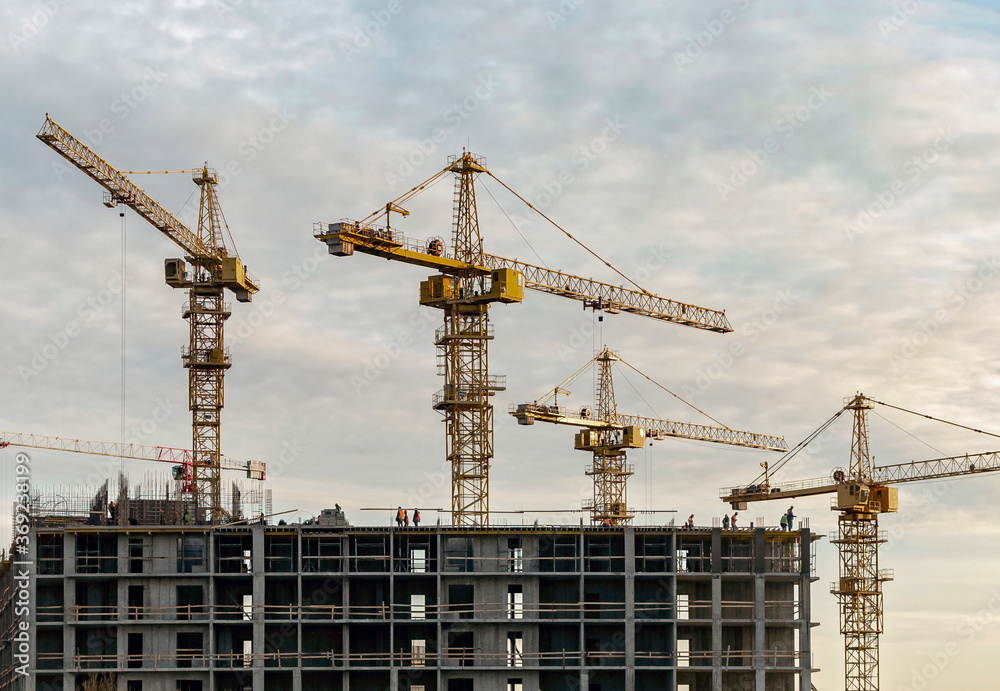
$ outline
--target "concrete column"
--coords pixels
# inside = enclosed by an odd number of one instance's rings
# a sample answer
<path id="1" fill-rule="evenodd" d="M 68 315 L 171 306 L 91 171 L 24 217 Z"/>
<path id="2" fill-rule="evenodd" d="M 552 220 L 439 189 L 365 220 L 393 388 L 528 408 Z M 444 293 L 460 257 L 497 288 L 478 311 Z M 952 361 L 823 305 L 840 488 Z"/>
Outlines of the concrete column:
<path id="1" fill-rule="evenodd" d="M 633 527 L 629 526 L 624 528 L 625 604 L 625 685 L 626 691 L 634 691 L 635 687 L 635 567 L 635 531 Z"/>
<path id="2" fill-rule="evenodd" d="M 264 576 L 265 566 L 264 532 L 263 526 L 251 526 L 252 540 L 252 598 L 254 609 L 252 620 L 253 652 L 261 654 L 265 651 L 265 640 L 264 617 L 262 609 L 265 601 Z M 253 660 L 253 691 L 265 691 L 264 680 L 264 659 L 258 658 Z"/>
<path id="3" fill-rule="evenodd" d="M 390 531 L 388 550 L 389 558 L 388 564 L 389 572 L 389 588 L 387 596 L 390 617 L 389 622 L 389 638 L 387 647 L 390 657 L 389 671 L 390 677 L 389 691 L 398 691 L 398 671 L 394 656 L 395 650 L 394 620 L 395 592 L 395 581 L 394 574 L 396 570 L 398 539 L 394 532 Z"/>
<path id="4" fill-rule="evenodd" d="M 800 689 L 811 689 L 811 628 L 810 624 L 811 614 L 811 573 L 812 569 L 811 540 L 811 534 L 809 528 L 802 528 L 800 542 L 800 549 L 802 569 L 799 585 L 799 650 L 802 654 L 799 661 L 801 680 Z"/>
<path id="5" fill-rule="evenodd" d="M 712 685 L 713 691 L 723 691 L 722 680 L 722 631 L 721 578 L 719 573 L 713 573 L 711 577 L 712 605 L 712 616 L 711 645 L 713 653 L 712 662 Z M 720 529 L 713 529 L 713 544 L 715 535 L 719 534 Z M 713 565 L 716 560 L 716 555 L 713 550 Z"/>
<path id="6" fill-rule="evenodd" d="M 766 643 L 765 632 L 765 588 L 766 576 L 762 573 L 756 573 L 754 581 L 754 597 L 755 601 L 754 612 L 755 639 L 753 652 L 754 684 L 755 691 L 765 691 L 765 647 Z"/>
<path id="7" fill-rule="evenodd" d="M 216 571 L 215 536 L 214 530 L 210 528 L 206 533 L 206 556 L 207 560 L 206 571 L 207 576 L 204 597 L 205 611 L 209 613 L 206 647 L 208 659 L 209 678 L 208 691 L 215 691 L 215 672 L 216 666 L 215 657 L 216 649 L 214 623 L 215 617 L 215 575 Z"/>

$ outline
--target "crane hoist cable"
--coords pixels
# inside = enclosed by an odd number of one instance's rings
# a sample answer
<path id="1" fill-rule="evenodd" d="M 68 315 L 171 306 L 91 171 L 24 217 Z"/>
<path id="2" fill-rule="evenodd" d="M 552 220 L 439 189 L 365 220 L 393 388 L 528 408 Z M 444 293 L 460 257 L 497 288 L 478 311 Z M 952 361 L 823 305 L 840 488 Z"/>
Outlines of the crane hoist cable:
<path id="1" fill-rule="evenodd" d="M 525 243 L 531 250 L 538 259 L 542 266 L 547 269 L 550 268 L 527 239 L 500 204 L 492 192 L 486 185 L 481 183 L 484 190 L 486 190 L 489 195 L 497 205 L 501 212 Z"/>
<path id="2" fill-rule="evenodd" d="M 230 244 L 230 247 L 232 247 L 232 251 L 236 256 L 240 255 L 236 247 L 235 242 L 225 217 L 224 212 L 220 206 L 219 208 L 219 213 L 226 236 L 228 236 Z"/>
<path id="3" fill-rule="evenodd" d="M 871 412 L 878 417 L 907 435 L 931 449 L 936 453 L 940 454 L 943 457 L 949 455 L 938 449 L 922 439 L 913 434 L 899 425 L 898 425 L 876 411 L 872 410 Z"/>
<path id="4" fill-rule="evenodd" d="M 454 166 L 450 164 L 437 173 L 398 197 L 385 206 L 380 208 L 365 218 L 358 222 L 359 226 L 364 227 L 383 214 L 387 214 L 387 208 L 395 207 L 398 209 L 403 202 L 407 201 L 421 192 L 428 189 L 442 179 Z"/>
<path id="5" fill-rule="evenodd" d="M 946 424 L 989 436 L 1000 438 L 1000 434 L 996 434 L 979 429 L 962 425 L 958 423 L 948 421 L 928 415 L 920 413 L 869 398 L 871 402 L 921 417 Z"/>
<path id="6" fill-rule="evenodd" d="M 847 407 L 845 406 L 810 434 L 802 441 L 789 451 L 773 465 L 769 465 L 766 471 L 757 476 L 750 484 L 755 484 L 763 480 L 771 474 L 779 470 L 809 444 L 826 431 L 843 413 L 847 411 Z"/>
<path id="7" fill-rule="evenodd" d="M 657 382 L 647 375 L 623 359 L 619 356 L 618 360 L 657 386 L 676 398 L 683 403 L 729 431 L 730 428 L 706 413 Z"/>
<path id="8" fill-rule="evenodd" d="M 512 189 L 490 171 L 486 171 L 488 175 L 494 179 L 512 194 L 550 223 L 585 250 L 604 264 L 609 268 L 634 286 L 641 292 L 647 295 L 651 293 L 625 274 L 620 271 L 574 236 L 559 225 Z"/>
<path id="9" fill-rule="evenodd" d="M 623 372 L 619 371 L 619 373 L 625 380 L 639 397 L 647 406 L 652 413 L 654 417 L 658 418 L 662 417 L 659 414 L 631 381 Z"/>
<path id="10" fill-rule="evenodd" d="M 571 384 L 585 372 L 594 362 L 597 358 L 593 358 L 572 374 L 561 382 L 543 397 L 537 400 L 539 404 L 543 404 L 551 398 L 558 392 L 565 392 L 565 387 Z"/>
<path id="11" fill-rule="evenodd" d="M 120 415 L 120 440 L 123 447 L 125 443 L 126 429 L 126 404 L 127 388 L 126 384 L 127 302 L 127 218 L 125 209 L 120 209 L 121 238 L 121 280 L 122 284 L 121 297 L 121 370 Z M 125 473 L 125 459 L 123 455 L 119 459 L 121 473 Z"/>

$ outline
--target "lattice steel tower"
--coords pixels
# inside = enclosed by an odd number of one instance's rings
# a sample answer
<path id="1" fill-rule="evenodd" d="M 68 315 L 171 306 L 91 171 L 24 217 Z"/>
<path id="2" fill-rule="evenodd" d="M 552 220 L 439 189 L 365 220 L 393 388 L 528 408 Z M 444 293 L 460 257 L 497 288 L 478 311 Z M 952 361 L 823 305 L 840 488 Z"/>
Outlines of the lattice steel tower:
<path id="1" fill-rule="evenodd" d="M 224 342 L 224 324 L 230 315 L 230 307 L 223 299 L 224 289 L 231 290 L 239 302 L 249 302 L 259 288 L 258 281 L 246 268 L 235 249 L 216 195 L 217 173 L 206 166 L 190 171 L 162 171 L 193 173 L 193 181 L 201 188 L 198 227 L 194 232 L 132 182 L 123 171 L 117 170 L 48 117 L 37 137 L 106 189 L 104 203 L 109 209 L 119 205 L 128 206 L 186 252 L 185 259 L 166 259 L 165 280 L 170 287 L 189 289 L 189 299 L 183 309 L 183 316 L 189 323 L 189 344 L 182 349 L 182 360 L 189 373 L 189 406 L 193 417 L 192 442 L 193 493 L 197 511 L 206 513 L 213 523 L 225 522 L 231 517 L 221 500 L 220 418 L 224 402 L 223 376 L 232 363 Z M 227 250 L 226 235 L 231 242 Z"/>
<path id="2" fill-rule="evenodd" d="M 447 428 L 446 455 L 452 474 L 452 520 L 458 525 L 486 525 L 489 521 L 489 468 L 493 453 L 493 410 L 489 397 L 504 389 L 504 379 L 488 374 L 488 346 L 494 335 L 488 314 L 489 303 L 499 299 L 489 293 L 490 279 L 474 269 L 483 263 L 482 243 L 479 231 L 474 185 L 475 176 L 485 171 L 485 159 L 465 152 L 461 157 L 449 157 L 450 169 L 455 175 L 453 245 L 456 259 L 470 267 L 456 272 L 450 289 L 457 299 L 438 305 L 444 309 L 444 326 L 437 331 L 435 341 L 438 348 L 438 371 L 445 379 L 445 387 L 434 399 L 434 408 L 444 413 Z"/>
<path id="3" fill-rule="evenodd" d="M 224 520 L 226 513 L 221 500 L 221 458 L 220 425 L 224 399 L 224 375 L 232 363 L 224 342 L 224 324 L 231 314 L 230 305 L 224 302 L 224 287 L 217 275 L 216 262 L 204 262 L 192 257 L 194 268 L 194 284 L 189 286 L 189 300 L 184 306 L 183 315 L 189 324 L 189 346 L 182 350 L 182 360 L 189 377 L 189 408 L 192 414 L 192 444 L 193 496 L 197 506 L 207 508 L 214 521 Z M 217 179 L 215 172 L 204 169 L 193 175 L 193 180 L 200 188 L 199 218 L 197 232 L 202 243 L 224 257 L 228 255 L 223 238 L 221 212 L 215 190 Z"/>
<path id="4" fill-rule="evenodd" d="M 598 442 L 593 449 L 593 463 L 585 472 L 593 478 L 593 503 L 591 507 L 591 521 L 596 524 L 608 519 L 615 525 L 626 523 L 635 516 L 628 508 L 626 491 L 628 478 L 634 474 L 634 466 L 627 463 L 627 456 L 622 444 L 623 430 L 619 428 L 607 428 L 596 431 Z M 614 425 L 619 424 L 612 377 L 612 364 L 620 359 L 606 346 L 595 359 L 599 366 L 599 370 L 595 401 L 597 406 L 596 418 Z"/>
<path id="5" fill-rule="evenodd" d="M 840 614 L 841 632 L 845 637 L 845 665 L 846 691 L 879 691 L 879 637 L 883 630 L 882 583 L 889 579 L 878 570 L 879 545 L 885 541 L 878 531 L 878 514 L 881 507 L 874 504 L 868 496 L 868 489 L 863 489 L 865 496 L 860 498 L 856 507 L 842 509 L 838 519 L 838 539 L 832 542 L 838 545 L 840 560 L 840 580 L 831 590 L 838 598 Z M 854 413 L 851 465 L 849 472 L 850 482 L 866 486 L 872 484 L 872 467 L 869 450 L 868 411 L 874 406 L 859 393 L 844 406 Z"/>

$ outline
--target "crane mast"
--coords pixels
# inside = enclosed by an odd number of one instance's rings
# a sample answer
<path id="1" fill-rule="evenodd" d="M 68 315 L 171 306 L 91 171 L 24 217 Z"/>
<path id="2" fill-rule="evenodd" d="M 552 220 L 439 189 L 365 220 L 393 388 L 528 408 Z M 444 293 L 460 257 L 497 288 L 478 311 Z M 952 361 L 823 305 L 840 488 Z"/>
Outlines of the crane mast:
<path id="1" fill-rule="evenodd" d="M 196 276 L 189 286 L 189 299 L 183 309 L 183 317 L 189 322 L 189 346 L 182 350 L 182 360 L 189 377 L 189 406 L 192 416 L 192 454 L 194 474 L 193 491 L 195 501 L 207 504 L 214 521 L 225 520 L 226 515 L 221 496 L 221 415 L 224 404 L 224 376 L 232 363 L 224 338 L 224 323 L 231 316 L 230 306 L 224 301 L 224 285 L 213 277 L 211 263 L 196 260 L 194 264 Z M 194 175 L 194 181 L 200 188 L 198 235 L 204 245 L 225 256 L 221 230 L 221 214 L 216 193 L 217 176 L 206 169 Z"/>
<path id="2" fill-rule="evenodd" d="M 627 463 L 627 455 L 621 445 L 622 430 L 613 428 L 597 430 L 593 448 L 593 463 L 585 471 L 593 480 L 593 499 L 590 507 L 592 522 L 598 523 L 608 519 L 615 525 L 629 522 L 635 516 L 628 508 L 626 491 L 627 481 L 634 473 L 634 466 Z M 612 363 L 620 359 L 609 349 L 605 347 L 596 359 L 599 367 L 595 397 L 598 419 L 611 424 L 618 424 L 618 415 L 612 377 Z"/>
<path id="3" fill-rule="evenodd" d="M 458 300 L 430 303 L 444 310 L 444 325 L 436 334 L 439 369 L 445 380 L 444 389 L 435 397 L 434 408 L 444 413 L 447 430 L 446 453 L 452 471 L 452 514 L 456 523 L 462 525 L 483 525 L 489 522 L 489 468 L 493 453 L 493 410 L 489 397 L 504 389 L 503 379 L 489 376 L 489 343 L 493 336 L 488 310 L 495 298 L 489 294 L 486 277 L 470 268 L 462 268 L 455 275 L 452 290 L 457 290 Z M 455 175 L 453 245 L 456 259 L 469 267 L 482 265 L 482 246 L 475 200 L 474 177 L 484 171 L 485 160 L 466 152 L 461 158 L 450 157 L 451 170 Z"/>
<path id="4" fill-rule="evenodd" d="M 879 568 L 879 546 L 887 541 L 878 528 L 878 514 L 897 512 L 898 502 L 897 484 L 1000 471 L 1000 451 L 879 466 L 873 466 L 870 455 L 868 413 L 879 402 L 860 394 L 847 398 L 842 411 L 852 411 L 853 423 L 850 467 L 846 472 L 842 469 L 835 470 L 833 476 L 775 484 L 771 483 L 765 468 L 764 481 L 736 487 L 724 488 L 719 492 L 723 501 L 740 510 L 746 509 L 748 502 L 786 499 L 824 494 L 836 494 L 831 508 L 839 512 L 837 538 L 830 541 L 837 546 L 839 558 L 839 579 L 830 590 L 838 599 L 841 632 L 845 640 L 845 675 L 847 691 L 878 691 L 880 683 L 879 654 L 879 637 L 883 632 L 884 614 L 882 584 L 892 579 L 891 570 Z"/>
<path id="5" fill-rule="evenodd" d="M 882 584 L 890 578 L 879 570 L 879 545 L 887 541 L 878 532 L 878 516 L 881 506 L 871 501 L 859 501 L 839 511 L 838 520 L 838 538 L 832 542 L 838 546 L 839 558 L 839 582 L 832 591 L 838 598 L 841 632 L 845 638 L 845 667 L 847 691 L 879 691 L 879 637 L 883 630 L 883 605 Z M 871 483 L 872 469 L 869 448 L 868 412 L 874 406 L 859 393 L 844 407 L 853 412 L 852 455 L 848 477 L 854 483 Z"/>
<path id="6" fill-rule="evenodd" d="M 511 405 L 509 412 L 523 425 L 532 425 L 536 420 L 585 428 L 575 436 L 575 449 L 593 452 L 593 459 L 585 473 L 593 479 L 593 499 L 584 503 L 584 509 L 590 509 L 591 521 L 596 524 L 608 521 L 613 525 L 626 524 L 635 517 L 627 505 L 627 481 L 634 473 L 634 464 L 627 464 L 627 448 L 644 448 L 646 439 L 682 438 L 777 451 L 788 451 L 783 438 L 730 429 L 620 414 L 617 409 L 612 370 L 614 363 L 624 361 L 618 354 L 605 346 L 599 354 L 569 378 L 555 387 L 554 394 L 569 392 L 563 387 L 578 377 L 593 363 L 599 367 L 595 395 L 596 415 L 585 405 L 578 415 L 556 405 L 549 406 L 539 402 Z"/>
<path id="7" fill-rule="evenodd" d="M 224 289 L 232 290 L 239 302 L 249 302 L 259 287 L 258 281 L 245 267 L 238 255 L 227 250 L 224 240 L 225 222 L 216 193 L 217 173 L 206 166 L 194 172 L 193 181 L 200 189 L 198 228 L 192 231 L 136 185 L 123 173 L 110 165 L 83 143 L 46 116 L 46 121 L 36 137 L 105 188 L 105 205 L 112 208 L 118 205 L 127 205 L 186 252 L 191 272 L 184 259 L 166 259 L 165 276 L 168 286 L 188 290 L 188 299 L 181 312 L 189 324 L 188 345 L 182 348 L 182 365 L 188 370 L 189 408 L 192 414 L 192 464 L 194 476 L 193 489 L 196 505 L 207 511 L 214 523 L 226 521 L 228 513 L 222 502 L 220 428 L 224 397 L 224 375 L 232 363 L 224 338 L 224 324 L 231 314 L 229 304 L 224 301 Z"/>
<path id="8" fill-rule="evenodd" d="M 445 377 L 444 387 L 432 397 L 432 407 L 445 414 L 447 459 L 452 469 L 452 521 L 457 525 L 486 525 L 489 520 L 489 472 L 493 451 L 493 409 L 489 398 L 505 388 L 505 377 L 488 374 L 489 344 L 494 335 L 488 312 L 490 303 L 521 303 L 526 288 L 583 302 L 585 308 L 630 313 L 717 333 L 733 331 L 724 313 L 660 297 L 641 289 L 624 288 L 484 253 L 477 218 L 474 182 L 481 173 L 496 178 L 486 167 L 485 159 L 466 151 L 460 156 L 450 156 L 445 168 L 359 222 L 345 218 L 337 223 L 314 223 L 314 235 L 334 256 L 352 256 L 355 251 L 438 271 L 420 284 L 420 304 L 444 311 L 444 325 L 434 334 L 438 352 L 438 373 Z M 415 241 L 389 226 L 390 213 L 409 214 L 401 205 L 450 172 L 455 179 L 451 254 L 440 237 L 425 242 Z"/>

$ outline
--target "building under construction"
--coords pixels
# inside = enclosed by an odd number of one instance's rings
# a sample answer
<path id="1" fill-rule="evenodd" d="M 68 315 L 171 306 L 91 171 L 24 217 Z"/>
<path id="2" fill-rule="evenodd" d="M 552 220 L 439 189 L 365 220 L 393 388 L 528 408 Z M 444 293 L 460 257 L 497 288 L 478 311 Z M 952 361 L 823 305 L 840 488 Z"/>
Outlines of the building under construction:
<path id="1" fill-rule="evenodd" d="M 523 425 L 538 420 L 581 427 L 574 445 L 593 455 L 594 500 L 589 504 L 591 526 L 494 527 L 490 522 L 489 476 L 494 447 L 492 396 L 505 389 L 505 377 L 489 373 L 490 305 L 519 303 L 528 290 L 575 301 L 594 311 L 625 313 L 720 334 L 733 331 L 724 312 L 656 296 L 601 258 L 630 288 L 485 253 L 475 204 L 475 180 L 485 174 L 540 213 L 486 168 L 486 159 L 464 150 L 436 174 L 363 219 L 317 224 L 313 234 L 336 256 L 370 255 L 432 270 L 420 287 L 420 304 L 442 311 L 443 325 L 434 334 L 444 386 L 431 400 L 446 421 L 446 458 L 452 474 L 451 527 L 350 527 L 340 511 L 326 511 L 308 524 L 270 525 L 267 494 L 224 492 L 220 471 L 235 468 L 263 481 L 264 464 L 226 462 L 220 451 L 224 375 L 232 363 L 225 344 L 226 290 L 245 303 L 261 287 L 234 248 L 216 194 L 218 175 L 206 166 L 188 171 L 200 191 L 197 228 L 188 227 L 80 140 L 47 117 L 36 137 L 104 188 L 106 207 L 128 206 L 185 253 L 164 263 L 166 284 L 189 291 L 182 313 L 189 323 L 189 344 L 182 349 L 192 421 L 192 447 L 179 455 L 178 489 L 147 495 L 124 492 L 40 496 L 29 507 L 20 544 L 27 552 L 3 564 L 1 688 L 144 691 L 217 691 L 402 690 L 419 691 L 650 690 L 807 691 L 811 688 L 810 593 L 814 563 L 809 527 L 797 530 L 635 527 L 625 489 L 632 472 L 625 449 L 644 447 L 646 438 L 683 438 L 784 452 L 784 439 L 718 427 L 618 415 L 609 370 L 620 357 L 606 348 L 598 358 L 604 368 L 593 414 L 565 415 L 556 402 L 518 406 L 512 411 Z M 389 222 L 411 213 L 402 205 L 443 177 L 456 178 L 450 238 L 410 239 Z M 175 462 L 164 447 L 117 448 L 116 457 Z M 105 452 L 106 444 L 73 440 L 30 444 L 88 453 Z M 595 252 L 552 221 L 571 240 L 599 259 Z"/>
<path id="2" fill-rule="evenodd" d="M 351 527 L 338 510 L 326 511 L 307 524 L 269 525 L 257 518 L 229 525 L 185 523 L 176 510 L 162 518 L 155 499 L 131 500 L 105 514 L 106 493 L 60 517 L 46 497 L 34 503 L 28 553 L 3 564 L 3 689 L 118 689 L 122 691 L 308 691 L 396 689 L 413 691 L 646 690 L 810 690 L 810 584 L 814 579 L 814 539 L 807 526 L 799 530 L 648 527 Z M 27 668 L 16 656 L 17 575 L 27 569 L 31 575 Z"/>

